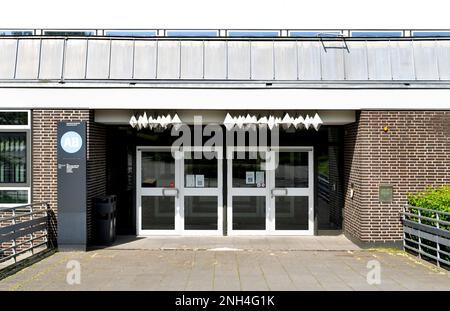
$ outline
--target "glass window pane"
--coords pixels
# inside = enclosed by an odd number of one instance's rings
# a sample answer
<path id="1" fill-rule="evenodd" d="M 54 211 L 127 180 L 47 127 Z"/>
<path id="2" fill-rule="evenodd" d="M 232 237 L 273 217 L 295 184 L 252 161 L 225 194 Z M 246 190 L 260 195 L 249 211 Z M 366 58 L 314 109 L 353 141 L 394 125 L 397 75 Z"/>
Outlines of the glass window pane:
<path id="1" fill-rule="evenodd" d="M 27 154 L 26 133 L 12 133 L 2 132 L 0 135 L 0 183 L 27 183 L 27 176 L 26 172 L 27 168 Z"/>
<path id="2" fill-rule="evenodd" d="M 23 31 L 17 30 L 8 30 L 6 31 L 0 31 L 0 36 L 29 36 L 33 35 L 33 31 L 29 30 Z"/>
<path id="3" fill-rule="evenodd" d="M 172 188 L 175 187 L 175 160 L 170 151 L 165 152 L 161 152 L 142 152 L 142 187 L 168 187 Z"/>
<path id="4" fill-rule="evenodd" d="M 3 111 L 5 112 L 0 112 L 0 125 L 28 125 L 28 112 L 18 112 L 10 111 L 12 112 L 7 112 Z"/>
<path id="5" fill-rule="evenodd" d="M 105 34 L 107 36 L 116 36 L 135 37 L 152 37 L 156 36 L 156 31 L 106 31 Z"/>
<path id="6" fill-rule="evenodd" d="M 218 201 L 217 196 L 189 196 L 185 197 L 184 204 L 184 224 L 186 230 L 217 230 L 218 205 Z"/>
<path id="7" fill-rule="evenodd" d="M 352 37 L 400 37 L 402 36 L 402 32 L 398 31 L 373 31 L 353 31 L 351 34 Z"/>
<path id="8" fill-rule="evenodd" d="M 183 31 L 184 30 L 176 31 L 178 30 L 173 30 L 171 31 L 166 31 L 166 35 L 170 37 L 215 37 L 218 35 L 218 31 L 204 31 L 198 30 L 200 31 L 190 30 L 192 31 L 187 30 Z"/>
<path id="9" fill-rule="evenodd" d="M 217 188 L 217 174 L 218 170 L 216 158 L 210 159 L 206 159 L 202 153 L 202 159 L 195 159 L 195 154 L 191 152 L 187 153 L 186 151 L 184 160 L 185 180 L 185 188 Z"/>
<path id="10" fill-rule="evenodd" d="M 342 33 L 338 32 L 331 32 L 311 31 L 291 31 L 290 33 L 289 31 L 289 36 L 294 37 L 337 37 Z"/>
<path id="11" fill-rule="evenodd" d="M 0 190 L 0 204 L 28 204 L 28 190 Z"/>
<path id="12" fill-rule="evenodd" d="M 175 197 L 146 196 L 142 196 L 142 230 L 171 230 L 175 229 Z"/>
<path id="13" fill-rule="evenodd" d="M 265 188 L 267 183 L 266 182 L 266 174 L 265 169 L 266 165 L 265 160 L 261 157 L 266 155 L 259 152 L 234 152 L 233 159 L 233 166 L 232 170 L 233 178 L 233 187 L 260 188 Z"/>
<path id="14" fill-rule="evenodd" d="M 233 230 L 265 230 L 266 226 L 266 196 L 234 196 L 232 204 L 232 217 L 233 225 L 232 223 Z"/>
<path id="15" fill-rule="evenodd" d="M 304 196 L 277 196 L 275 199 L 275 230 L 308 230 L 308 197 Z"/>
<path id="16" fill-rule="evenodd" d="M 278 152 L 278 164 L 276 168 L 275 177 L 275 186 L 281 188 L 297 187 L 306 188 L 308 187 L 308 152 Z"/>
<path id="17" fill-rule="evenodd" d="M 229 37 L 277 37 L 279 36 L 279 32 L 277 31 L 229 31 L 228 34 Z"/>
<path id="18" fill-rule="evenodd" d="M 45 35 L 54 36 L 93 36 L 95 32 L 91 31 L 45 31 L 44 33 Z"/>
<path id="19" fill-rule="evenodd" d="M 450 32 L 448 31 L 414 31 L 413 34 L 414 37 L 450 37 Z"/>

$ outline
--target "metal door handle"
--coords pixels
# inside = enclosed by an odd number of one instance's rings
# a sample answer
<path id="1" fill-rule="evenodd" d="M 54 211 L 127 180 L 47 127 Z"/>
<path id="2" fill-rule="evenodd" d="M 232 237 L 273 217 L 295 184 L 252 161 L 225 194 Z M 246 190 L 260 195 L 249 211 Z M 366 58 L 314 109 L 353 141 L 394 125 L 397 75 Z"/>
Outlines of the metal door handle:
<path id="1" fill-rule="evenodd" d="M 274 188 L 272 189 L 271 190 L 271 196 L 272 198 L 276 196 L 286 196 L 288 193 L 288 189 L 286 188 Z"/>
<path id="2" fill-rule="evenodd" d="M 163 188 L 162 191 L 162 195 L 165 196 L 174 196 L 178 198 L 178 196 L 179 190 L 176 188 Z"/>

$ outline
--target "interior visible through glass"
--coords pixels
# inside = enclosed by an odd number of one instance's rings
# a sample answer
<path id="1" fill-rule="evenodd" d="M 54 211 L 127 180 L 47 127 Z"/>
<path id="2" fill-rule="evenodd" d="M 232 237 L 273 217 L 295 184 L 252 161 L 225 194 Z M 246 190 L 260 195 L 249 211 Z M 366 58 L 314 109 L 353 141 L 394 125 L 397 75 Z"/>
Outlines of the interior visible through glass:
<path id="1" fill-rule="evenodd" d="M 275 172 L 275 186 L 278 188 L 308 188 L 308 152 L 278 152 L 278 165 Z"/>
<path id="2" fill-rule="evenodd" d="M 233 187 L 260 188 L 266 188 L 266 170 L 265 172 L 266 163 L 262 156 L 264 157 L 266 153 L 254 152 L 234 152 L 233 157 L 232 171 L 233 177 Z"/>
<path id="3" fill-rule="evenodd" d="M 175 197 L 149 196 L 142 196 L 142 230 L 171 230 L 175 229 Z"/>
<path id="4" fill-rule="evenodd" d="M 275 230 L 308 230 L 308 197 L 304 196 L 279 196 L 275 198 Z"/>
<path id="5" fill-rule="evenodd" d="M 217 230 L 218 206 L 218 201 L 217 196 L 186 196 L 184 200 L 184 230 Z"/>
<path id="6" fill-rule="evenodd" d="M 217 182 L 218 162 L 216 157 L 210 159 L 206 159 L 202 152 L 202 158 L 198 159 L 194 158 L 194 152 L 187 153 L 186 151 L 184 160 L 185 188 L 216 188 L 218 183 Z"/>
<path id="7" fill-rule="evenodd" d="M 233 225 L 232 223 L 233 230 L 265 230 L 266 226 L 266 196 L 234 196 L 233 199 L 232 217 Z"/>
<path id="8" fill-rule="evenodd" d="M 16 133 L 2 132 L 0 135 L 0 183 L 26 183 L 27 158 L 26 143 L 26 133 Z"/>
<path id="9" fill-rule="evenodd" d="M 175 160 L 170 151 L 165 152 L 161 151 L 154 151 L 150 152 L 142 152 L 142 187 L 166 187 L 175 188 Z"/>

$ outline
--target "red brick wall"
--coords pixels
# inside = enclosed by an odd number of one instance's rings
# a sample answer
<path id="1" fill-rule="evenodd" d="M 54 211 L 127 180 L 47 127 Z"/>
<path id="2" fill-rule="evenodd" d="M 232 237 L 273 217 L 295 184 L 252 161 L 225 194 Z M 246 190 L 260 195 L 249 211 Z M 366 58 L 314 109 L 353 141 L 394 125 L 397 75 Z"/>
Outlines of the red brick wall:
<path id="1" fill-rule="evenodd" d="M 360 111 L 356 122 L 345 127 L 344 148 L 344 180 L 345 190 L 344 217 L 343 226 L 346 233 L 362 241 L 387 241 L 400 240 L 402 236 L 400 217 L 399 213 L 406 200 L 407 193 L 421 190 L 428 186 L 435 186 L 445 184 L 450 184 L 450 111 Z M 378 188 L 380 184 L 391 184 L 394 189 L 393 203 L 378 203 Z M 350 198 L 350 186 L 353 182 L 355 192 L 354 199 Z M 382 131 L 385 126 L 390 129 L 386 132 Z"/>
<path id="2" fill-rule="evenodd" d="M 91 199 L 98 195 L 104 195 L 106 190 L 105 132 L 103 125 L 94 123 L 94 111 L 86 110 L 54 110 L 47 109 L 43 110 L 33 110 L 32 115 L 33 122 L 32 127 L 32 202 L 47 201 L 57 214 L 57 145 L 56 141 L 57 137 L 57 123 L 60 121 L 87 121 L 87 213 L 88 241 L 90 238 L 91 214 Z"/>

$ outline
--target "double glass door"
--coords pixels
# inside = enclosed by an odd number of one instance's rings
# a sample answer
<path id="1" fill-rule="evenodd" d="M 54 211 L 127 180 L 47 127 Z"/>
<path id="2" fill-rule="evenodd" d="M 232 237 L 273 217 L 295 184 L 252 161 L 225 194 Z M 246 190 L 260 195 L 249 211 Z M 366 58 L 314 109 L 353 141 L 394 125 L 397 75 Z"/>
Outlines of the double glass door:
<path id="1" fill-rule="evenodd" d="M 227 230 L 229 235 L 312 235 L 314 231 L 313 172 L 313 147 L 296 147 L 262 148 L 236 147 L 228 149 L 227 154 L 228 189 L 227 204 Z"/>
<path id="2" fill-rule="evenodd" d="M 248 148 L 228 147 L 226 169 L 227 189 L 226 225 L 228 235 L 314 235 L 314 226 L 313 147 Z M 137 235 L 223 235 L 223 198 L 222 150 L 217 148 L 213 151 L 200 147 L 186 148 L 172 152 L 171 147 L 137 147 Z"/>
<path id="3" fill-rule="evenodd" d="M 222 168 L 221 161 L 222 152 L 220 148 L 209 150 L 200 147 L 185 148 L 173 152 L 170 147 L 137 147 L 137 235 L 222 235 L 223 230 L 222 225 L 223 214 L 222 193 Z"/>

